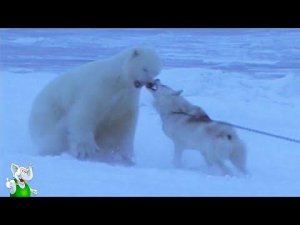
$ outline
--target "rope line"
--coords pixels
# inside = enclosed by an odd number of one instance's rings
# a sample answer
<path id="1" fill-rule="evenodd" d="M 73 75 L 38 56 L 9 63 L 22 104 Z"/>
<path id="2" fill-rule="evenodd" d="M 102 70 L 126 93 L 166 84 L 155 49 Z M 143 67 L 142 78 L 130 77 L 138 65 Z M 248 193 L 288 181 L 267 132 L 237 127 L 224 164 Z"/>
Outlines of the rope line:
<path id="1" fill-rule="evenodd" d="M 300 140 L 293 138 L 288 137 L 270 133 L 268 132 L 263 131 L 250 128 L 234 124 L 221 121 L 213 120 L 212 120 L 206 115 L 205 115 L 202 117 L 195 117 L 195 115 L 192 115 L 182 111 L 178 111 L 180 112 L 170 112 L 173 114 L 179 114 L 187 116 L 191 118 L 195 118 L 196 121 L 200 121 L 205 122 L 213 121 L 218 123 L 234 127 L 240 129 L 264 135 L 272 137 L 279 139 L 285 140 L 291 142 L 297 143 L 300 144 Z M 205 117 L 206 116 L 208 117 Z"/>
<path id="2" fill-rule="evenodd" d="M 213 121 L 215 122 L 230 126 L 240 129 L 248 131 L 255 133 L 257 133 L 268 136 L 284 140 L 300 144 L 300 140 L 279 135 L 270 133 L 268 132 L 258 130 L 246 127 L 241 126 L 234 124 L 221 121 Z"/>

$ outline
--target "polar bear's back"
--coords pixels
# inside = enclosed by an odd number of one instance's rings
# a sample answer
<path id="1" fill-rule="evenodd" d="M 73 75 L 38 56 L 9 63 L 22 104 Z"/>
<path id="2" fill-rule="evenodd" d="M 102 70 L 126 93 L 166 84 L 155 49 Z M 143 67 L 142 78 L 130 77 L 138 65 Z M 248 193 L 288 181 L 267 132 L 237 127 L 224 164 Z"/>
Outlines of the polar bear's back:
<path id="1" fill-rule="evenodd" d="M 34 105 L 38 104 L 42 105 L 44 101 L 46 105 L 56 104 L 62 107 L 68 108 L 72 102 L 82 94 L 88 91 L 91 91 L 91 87 L 98 83 L 99 89 L 101 89 L 101 83 L 105 84 L 111 83 L 110 80 L 114 80 L 111 74 L 118 74 L 118 72 L 110 72 L 117 66 L 113 67 L 112 59 L 107 59 L 103 60 L 99 60 L 88 63 L 78 67 L 71 71 L 64 74 L 60 75 L 46 85 L 38 95 L 35 100 Z"/>
<path id="2" fill-rule="evenodd" d="M 107 59 L 94 61 L 80 66 L 69 72 L 58 76 L 47 84 L 40 92 L 34 100 L 29 120 L 29 128 L 34 140 L 38 136 L 45 134 L 51 130 L 57 132 L 57 122 L 63 120 L 63 118 L 73 106 L 76 102 L 80 101 L 79 99 L 84 99 L 86 95 L 93 95 L 98 96 L 99 99 L 110 95 L 113 93 L 108 93 L 109 89 L 108 87 L 112 85 L 115 80 L 114 76 L 118 76 L 120 73 L 118 64 L 121 63 L 121 58 L 119 54 L 116 60 L 116 56 Z"/>

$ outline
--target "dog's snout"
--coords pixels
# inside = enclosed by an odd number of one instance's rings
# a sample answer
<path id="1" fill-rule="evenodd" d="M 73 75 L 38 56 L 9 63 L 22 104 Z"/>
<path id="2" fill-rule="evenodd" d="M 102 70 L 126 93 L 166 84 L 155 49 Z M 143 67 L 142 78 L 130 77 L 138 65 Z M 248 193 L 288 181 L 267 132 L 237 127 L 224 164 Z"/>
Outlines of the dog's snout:
<path id="1" fill-rule="evenodd" d="M 157 85 L 155 81 L 153 82 L 148 82 L 146 85 L 147 88 L 153 90 L 151 91 L 156 91 L 157 89 Z"/>
<path id="2" fill-rule="evenodd" d="M 154 85 L 154 83 L 152 82 L 148 82 L 146 85 L 146 87 L 151 89 Z"/>

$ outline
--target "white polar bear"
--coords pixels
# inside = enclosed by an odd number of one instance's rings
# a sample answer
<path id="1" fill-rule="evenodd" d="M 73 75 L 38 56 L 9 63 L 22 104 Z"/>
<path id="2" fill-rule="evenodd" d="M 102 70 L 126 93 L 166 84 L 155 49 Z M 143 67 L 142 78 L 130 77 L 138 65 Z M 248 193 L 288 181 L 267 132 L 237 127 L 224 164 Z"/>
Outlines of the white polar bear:
<path id="1" fill-rule="evenodd" d="M 133 153 L 133 145 L 137 120 L 139 96 L 141 87 L 145 85 L 151 86 L 154 78 L 158 75 L 161 70 L 161 62 L 157 54 L 151 49 L 138 47 L 126 50 L 108 59 L 95 61 L 84 65 L 69 73 L 59 76 L 51 82 L 42 90 L 34 101 L 29 121 L 30 132 L 33 140 L 39 147 L 41 154 L 49 154 L 53 155 L 68 151 L 77 157 L 82 158 L 88 157 L 93 158 L 100 156 L 106 159 L 112 155 L 117 156 L 125 162 L 132 162 Z"/>

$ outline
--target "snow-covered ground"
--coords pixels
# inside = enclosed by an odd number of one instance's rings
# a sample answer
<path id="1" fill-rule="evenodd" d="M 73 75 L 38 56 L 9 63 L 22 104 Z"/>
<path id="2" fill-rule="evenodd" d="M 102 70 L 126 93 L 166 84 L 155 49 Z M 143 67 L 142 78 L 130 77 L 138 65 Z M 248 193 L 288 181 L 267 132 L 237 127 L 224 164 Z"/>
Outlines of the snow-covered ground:
<path id="1" fill-rule="evenodd" d="M 39 191 L 38 196 L 300 196 L 300 144 L 289 142 L 241 130 L 236 130 L 247 145 L 249 176 L 221 176 L 211 173 L 207 168 L 199 152 L 189 150 L 184 153 L 184 169 L 175 169 L 172 164 L 173 147 L 171 141 L 162 133 L 160 120 L 152 105 L 152 95 L 143 89 L 140 104 L 140 114 L 135 141 L 137 166 L 125 167 L 90 161 L 80 161 L 66 154 L 59 156 L 38 156 L 29 136 L 27 126 L 29 113 L 33 99 L 46 83 L 62 73 L 86 62 L 112 55 L 129 46 L 144 45 L 155 48 L 164 60 L 164 69 L 159 77 L 163 82 L 176 89 L 184 89 L 183 95 L 192 102 L 202 107 L 214 119 L 228 122 L 293 138 L 300 139 L 300 77 L 298 73 L 300 66 L 300 29 L 0 29 L 0 196 L 8 196 L 9 191 L 5 186 L 6 177 L 11 178 L 10 166 L 12 162 L 27 166 L 31 162 L 34 168 L 34 178 L 31 182 L 31 186 Z"/>

